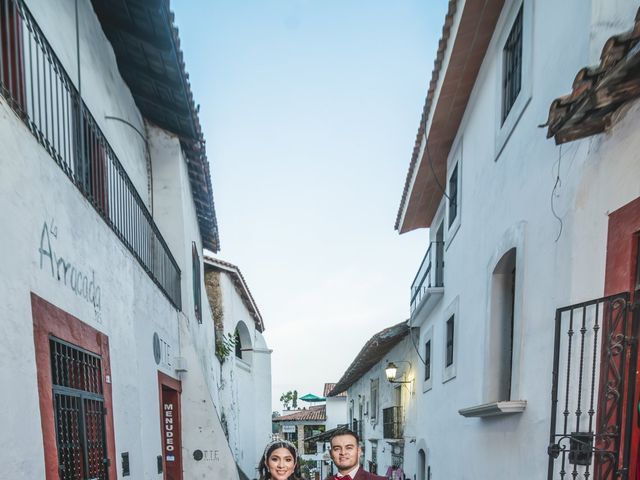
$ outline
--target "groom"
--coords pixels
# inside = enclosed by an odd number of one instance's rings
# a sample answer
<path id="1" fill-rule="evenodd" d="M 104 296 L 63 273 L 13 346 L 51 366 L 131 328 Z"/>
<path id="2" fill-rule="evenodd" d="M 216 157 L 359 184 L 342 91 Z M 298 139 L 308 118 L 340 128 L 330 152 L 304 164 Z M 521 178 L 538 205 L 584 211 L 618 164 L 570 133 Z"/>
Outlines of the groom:
<path id="1" fill-rule="evenodd" d="M 386 480 L 386 477 L 379 476 L 365 471 L 359 464 L 361 449 L 359 445 L 359 438 L 357 434 L 350 430 L 339 430 L 330 438 L 330 455 L 339 472 L 331 480 Z"/>

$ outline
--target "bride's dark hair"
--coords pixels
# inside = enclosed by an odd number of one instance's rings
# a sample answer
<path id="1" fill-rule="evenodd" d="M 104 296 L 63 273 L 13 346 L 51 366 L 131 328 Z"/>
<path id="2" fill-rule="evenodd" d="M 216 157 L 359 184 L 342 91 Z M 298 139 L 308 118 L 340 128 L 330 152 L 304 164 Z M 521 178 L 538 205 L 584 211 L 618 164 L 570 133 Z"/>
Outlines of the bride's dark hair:
<path id="1" fill-rule="evenodd" d="M 297 454 L 297 450 L 294 444 L 285 440 L 277 440 L 270 443 L 266 446 L 263 454 L 260 460 L 258 470 L 259 468 L 260 480 L 268 480 L 272 478 L 267 466 L 267 462 L 269 457 L 276 449 L 283 448 L 287 449 L 293 456 L 295 464 L 293 474 L 288 477 L 288 480 L 303 480 L 301 476 L 300 469 L 299 458 Z"/>

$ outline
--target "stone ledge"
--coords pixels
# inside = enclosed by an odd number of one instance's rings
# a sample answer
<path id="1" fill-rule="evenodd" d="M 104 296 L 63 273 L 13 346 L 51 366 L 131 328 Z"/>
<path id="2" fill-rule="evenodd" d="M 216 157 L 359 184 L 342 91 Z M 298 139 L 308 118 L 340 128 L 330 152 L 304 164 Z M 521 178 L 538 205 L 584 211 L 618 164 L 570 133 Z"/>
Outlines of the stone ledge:
<path id="1" fill-rule="evenodd" d="M 527 404 L 526 400 L 515 400 L 513 401 L 499 401 L 465 408 L 458 410 L 459 414 L 465 417 L 483 417 L 509 415 L 511 414 L 522 413 L 525 409 Z"/>

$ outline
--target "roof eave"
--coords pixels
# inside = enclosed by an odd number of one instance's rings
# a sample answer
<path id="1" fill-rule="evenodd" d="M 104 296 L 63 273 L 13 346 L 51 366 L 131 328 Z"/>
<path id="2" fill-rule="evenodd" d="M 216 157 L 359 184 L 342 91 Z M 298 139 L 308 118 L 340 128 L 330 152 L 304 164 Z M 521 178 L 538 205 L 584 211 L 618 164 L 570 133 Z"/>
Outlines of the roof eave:
<path id="1" fill-rule="evenodd" d="M 430 227 L 444 193 L 447 159 L 459 128 L 477 77 L 505 0 L 460 0 L 462 11 L 458 11 L 458 2 L 451 0 L 437 54 L 431 81 L 417 134 L 395 226 L 399 233 Z"/>

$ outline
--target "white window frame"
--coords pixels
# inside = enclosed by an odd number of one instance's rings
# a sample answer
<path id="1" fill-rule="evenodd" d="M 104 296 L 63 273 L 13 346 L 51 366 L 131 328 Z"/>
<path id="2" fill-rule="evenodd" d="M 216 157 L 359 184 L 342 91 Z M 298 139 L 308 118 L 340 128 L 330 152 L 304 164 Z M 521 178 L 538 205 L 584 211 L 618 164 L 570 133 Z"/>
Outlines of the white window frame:
<path id="1" fill-rule="evenodd" d="M 446 383 L 456 377 L 456 372 L 457 358 L 459 347 L 459 342 L 458 340 L 461 322 L 459 311 L 459 297 L 456 297 L 445 310 L 442 325 L 442 344 L 443 348 L 442 361 L 442 365 L 443 369 L 442 374 L 442 383 Z M 447 345 L 447 331 L 446 327 L 447 321 L 453 316 L 454 318 L 453 347 L 453 362 L 448 366 L 446 365 Z"/>
<path id="2" fill-rule="evenodd" d="M 430 378 L 427 380 L 425 380 L 425 373 L 423 370 L 422 380 L 423 378 L 423 393 L 424 393 L 432 389 L 433 385 L 434 368 L 433 367 L 434 353 L 433 328 L 431 325 L 426 331 L 424 336 L 421 342 L 421 347 L 425 356 L 423 364 L 424 369 L 426 370 L 426 353 L 424 349 L 427 342 L 430 342 L 431 347 L 430 358 Z"/>
<path id="3" fill-rule="evenodd" d="M 533 0 L 511 0 L 503 11 L 506 13 L 500 27 L 496 29 L 500 34 L 495 45 L 496 67 L 497 71 L 496 78 L 497 97 L 496 108 L 496 139 L 495 146 L 496 150 L 495 159 L 496 162 L 530 101 L 532 96 L 532 76 L 533 14 Z M 521 89 L 506 118 L 502 121 L 504 60 L 503 50 L 521 7 L 522 7 L 522 56 Z"/>
<path id="4" fill-rule="evenodd" d="M 380 383 L 379 378 L 372 378 L 370 382 L 371 409 L 369 411 L 369 418 L 372 425 L 378 424 L 378 412 L 380 408 Z"/>
<path id="5" fill-rule="evenodd" d="M 495 357 L 491 354 L 495 346 L 491 333 L 493 317 L 491 297 L 492 293 L 493 273 L 497 264 L 507 251 L 513 248 L 517 251 L 515 256 L 516 270 L 514 300 L 514 316 L 512 354 L 511 377 L 511 400 L 521 399 L 520 384 L 520 371 L 523 336 L 523 305 L 525 290 L 524 286 L 525 280 L 524 276 L 525 266 L 524 254 L 525 248 L 526 222 L 519 222 L 505 231 L 494 249 L 494 253 L 487 263 L 486 270 L 487 285 L 486 283 L 487 301 L 485 319 L 485 327 L 483 381 L 483 402 L 503 401 L 508 399 L 498 399 L 496 395 L 497 389 L 497 384 L 495 380 Z"/>
<path id="6" fill-rule="evenodd" d="M 461 139 L 452 151 L 454 153 L 449 158 L 447 169 L 446 184 L 447 198 L 445 198 L 445 250 L 448 248 L 460 227 L 462 211 L 462 163 L 463 154 L 462 141 Z M 456 218 L 450 223 L 449 197 L 451 193 L 450 188 L 450 179 L 457 165 L 456 200 Z"/>

